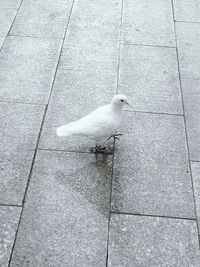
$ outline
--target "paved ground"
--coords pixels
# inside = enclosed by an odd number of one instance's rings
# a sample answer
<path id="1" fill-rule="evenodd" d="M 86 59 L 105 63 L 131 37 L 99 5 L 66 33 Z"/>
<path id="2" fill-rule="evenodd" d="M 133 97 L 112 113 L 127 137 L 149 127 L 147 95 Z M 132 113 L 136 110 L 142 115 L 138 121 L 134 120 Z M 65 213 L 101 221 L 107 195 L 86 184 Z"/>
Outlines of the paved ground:
<path id="1" fill-rule="evenodd" d="M 104 267 L 137 267 L 178 266 L 183 267 L 200 266 L 199 238 L 200 234 L 200 49 L 200 2 L 196 0 L 174 0 L 172 5 L 171 0 L 97 0 L 0 0 L 0 140 L 0 266 L 25 267 Z M 96 161 L 94 155 L 87 152 L 92 142 L 85 139 L 73 138 L 57 138 L 55 134 L 56 127 L 65 122 L 78 117 L 109 101 L 116 92 L 125 93 L 129 98 L 134 111 L 126 111 L 122 132 L 125 134 L 115 146 L 114 156 L 101 157 Z"/>

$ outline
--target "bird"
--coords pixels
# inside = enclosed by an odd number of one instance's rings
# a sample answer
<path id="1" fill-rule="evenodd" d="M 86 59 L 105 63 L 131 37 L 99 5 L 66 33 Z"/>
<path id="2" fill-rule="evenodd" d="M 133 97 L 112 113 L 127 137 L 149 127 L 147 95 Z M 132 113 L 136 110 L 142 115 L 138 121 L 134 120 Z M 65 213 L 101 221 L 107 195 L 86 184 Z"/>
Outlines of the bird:
<path id="1" fill-rule="evenodd" d="M 69 123 L 61 126 L 56 129 L 57 136 L 61 137 L 66 136 L 83 136 L 91 139 L 95 141 L 96 146 L 95 147 L 95 153 L 103 153 L 101 152 L 107 148 L 101 146 L 102 142 L 104 142 L 112 137 L 118 139 L 121 134 L 117 133 L 121 123 L 123 113 L 123 109 L 124 105 L 130 105 L 126 96 L 122 94 L 117 94 L 112 98 L 111 103 L 100 107 L 96 109 L 84 117 L 75 121 Z"/>

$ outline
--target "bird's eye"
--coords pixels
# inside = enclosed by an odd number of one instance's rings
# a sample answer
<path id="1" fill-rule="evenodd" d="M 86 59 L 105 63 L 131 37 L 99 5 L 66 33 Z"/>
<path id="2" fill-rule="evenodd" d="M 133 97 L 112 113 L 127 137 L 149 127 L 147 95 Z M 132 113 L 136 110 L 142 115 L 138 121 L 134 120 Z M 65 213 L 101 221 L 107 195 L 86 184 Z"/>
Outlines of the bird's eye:
<path id="1" fill-rule="evenodd" d="M 122 100 L 121 98 L 121 102 L 124 102 L 123 98 Z"/>

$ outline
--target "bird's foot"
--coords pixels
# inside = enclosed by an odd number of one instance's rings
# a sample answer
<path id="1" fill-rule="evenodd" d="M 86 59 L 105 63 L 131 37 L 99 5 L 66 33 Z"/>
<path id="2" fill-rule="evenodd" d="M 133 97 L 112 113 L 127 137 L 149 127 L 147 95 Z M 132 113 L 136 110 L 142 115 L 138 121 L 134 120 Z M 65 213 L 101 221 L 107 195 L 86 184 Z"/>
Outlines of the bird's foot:
<path id="1" fill-rule="evenodd" d="M 97 154 L 95 155 L 102 154 L 104 155 L 108 154 L 112 154 L 112 151 L 108 149 L 105 147 L 101 147 L 100 145 L 96 145 L 96 146 L 91 148 L 90 151 L 91 152 Z"/>
<path id="2" fill-rule="evenodd" d="M 123 135 L 119 133 L 118 134 L 116 133 L 114 134 L 110 136 L 109 136 L 107 140 L 111 139 L 109 138 L 114 138 L 114 140 L 119 140 L 119 137 Z"/>

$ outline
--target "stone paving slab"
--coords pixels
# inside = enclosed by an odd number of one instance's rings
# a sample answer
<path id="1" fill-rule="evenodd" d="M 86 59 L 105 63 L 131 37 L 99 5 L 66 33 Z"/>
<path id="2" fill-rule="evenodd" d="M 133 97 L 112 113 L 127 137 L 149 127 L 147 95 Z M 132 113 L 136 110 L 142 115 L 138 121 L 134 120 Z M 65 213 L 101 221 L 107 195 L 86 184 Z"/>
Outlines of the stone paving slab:
<path id="1" fill-rule="evenodd" d="M 196 206 L 197 218 L 198 223 L 199 237 L 200 235 L 200 162 L 191 162 L 192 173 L 194 189 L 195 202 Z"/>
<path id="2" fill-rule="evenodd" d="M 15 36 L 11 36 L 7 38 L 0 55 L 0 85 L 1 83 L 0 97 L 1 101 L 11 101 L 27 103 L 46 104 L 48 100 L 51 87 L 55 72 L 60 50 L 61 42 L 60 40 L 53 40 L 19 37 Z"/>
<path id="3" fill-rule="evenodd" d="M 151 267 L 160 266 L 158 267 L 174 266 L 189 267 L 187 266 L 199 267 L 200 258 L 196 222 L 194 221 L 165 218 L 158 218 L 123 215 L 116 215 L 111 215 L 108 264 L 109 267 L 120 267 L 124 266 L 129 267 L 146 266 Z"/>
<path id="4" fill-rule="evenodd" d="M 52 152 L 38 151 L 33 173 L 29 187 L 27 198 L 18 234 L 11 264 L 12 267 L 23 266 L 66 266 L 80 266 L 82 267 L 105 266 L 106 260 L 106 256 L 108 224 L 108 214 L 110 198 L 110 186 L 112 171 L 112 157 L 108 157 L 104 162 L 96 162 L 94 155 L 89 155 L 74 153 Z"/>
<path id="5" fill-rule="evenodd" d="M 199 74 L 200 66 L 200 51 L 199 47 L 200 37 L 200 24 L 190 23 L 176 23 L 178 44 L 178 48 L 180 68 L 182 85 L 184 102 L 186 118 L 186 122 L 188 138 L 190 154 L 190 158 L 193 160 L 200 160 L 200 115 L 199 117 L 200 111 L 200 78 Z"/>
<path id="6" fill-rule="evenodd" d="M 1 0 L 1 4 L 0 8 L 9 8 L 18 9 L 20 5 L 22 0 Z"/>
<path id="7" fill-rule="evenodd" d="M 27 36 L 55 38 L 63 38 L 69 16 L 72 3 L 72 0 L 65 0 L 67 1 L 59 0 L 55 1 L 51 0 L 46 1 L 42 0 L 30 1 L 32 0 L 24 0 L 20 9 L 18 13 L 15 21 L 12 27 L 10 34 L 13 35 Z"/>
<path id="8" fill-rule="evenodd" d="M 2 37 L 0 37 L 0 50 L 2 48 L 4 40 L 6 39 Z"/>
<path id="9" fill-rule="evenodd" d="M 8 33 L 9 30 L 13 21 L 17 11 L 14 9 L 1 9 L 0 7 L 0 36 L 5 38 Z"/>
<path id="10" fill-rule="evenodd" d="M 165 46 L 175 46 L 175 38 L 173 20 L 172 9 L 170 0 L 157 0 L 153 1 L 143 0 L 128 0 L 124 1 L 123 10 L 122 38 L 122 42 L 128 44 L 158 45 Z"/>
<path id="11" fill-rule="evenodd" d="M 7 267 L 9 262 L 11 252 L 14 240 L 15 239 L 15 235 L 17 228 L 20 215 L 21 209 L 20 207 L 8 207 L 0 206 L 0 266 L 3 267 Z"/>
<path id="12" fill-rule="evenodd" d="M 174 5 L 175 17 L 176 21 L 181 21 L 196 22 L 200 22 L 200 2 L 195 0 L 189 0 L 191 1 L 183 0 L 173 0 Z"/>
<path id="13" fill-rule="evenodd" d="M 121 15 L 119 6 L 116 13 L 115 8 L 112 10 L 110 7 L 110 16 L 104 16 L 104 12 L 102 15 L 95 16 L 91 14 L 83 14 L 81 6 L 78 6 L 72 13 L 63 48 L 60 62 L 59 66 L 63 69 L 73 69 L 77 70 L 108 69 L 113 70 L 117 72 L 118 60 L 120 25 L 120 21 Z"/>
<path id="14" fill-rule="evenodd" d="M 157 215 L 174 217 L 195 218 L 195 213 L 193 199 L 193 195 L 189 170 L 187 150 L 184 128 L 184 121 L 182 116 L 151 114 L 127 112 L 124 122 L 124 126 L 122 130 L 123 136 L 116 146 L 114 166 L 112 201 L 112 211 L 117 211 L 136 214 Z"/>
<path id="15" fill-rule="evenodd" d="M 1 181 L 0 190 L 0 203 L 9 204 L 16 204 L 21 205 L 30 169 L 36 144 L 43 115 L 44 111 L 44 107 L 40 106 L 16 104 L 0 103 L 0 122 L 1 126 L 0 133 L 0 177 Z"/>
<path id="16" fill-rule="evenodd" d="M 133 109 L 138 111 L 183 114 L 182 107 L 182 101 L 179 81 L 177 61 L 176 51 L 174 48 L 152 47 L 148 46 L 128 45 L 124 45 L 121 50 L 120 69 L 119 88 L 119 92 L 131 97 Z"/>
<path id="17" fill-rule="evenodd" d="M 83 71 L 63 70 L 59 69 L 56 78 L 50 101 L 50 105 L 48 109 L 44 124 L 39 147 L 47 149 L 55 149 L 73 151 L 88 151 L 90 147 L 95 145 L 94 142 L 86 138 L 80 137 L 56 137 L 56 128 L 61 125 L 66 124 L 71 121 L 78 119 L 94 110 L 96 108 L 110 102 L 116 90 L 116 75 L 111 72 L 87 71 Z"/>

